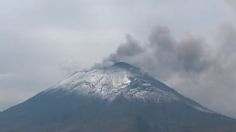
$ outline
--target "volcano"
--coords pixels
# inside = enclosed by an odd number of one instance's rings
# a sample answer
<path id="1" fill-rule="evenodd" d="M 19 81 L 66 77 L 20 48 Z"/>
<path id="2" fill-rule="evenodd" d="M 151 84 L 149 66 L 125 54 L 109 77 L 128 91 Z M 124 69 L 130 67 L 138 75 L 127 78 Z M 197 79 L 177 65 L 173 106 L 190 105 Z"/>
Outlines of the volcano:
<path id="1" fill-rule="evenodd" d="M 0 113 L 0 132 L 236 132 L 236 120 L 212 111 L 192 100 L 179 94 L 178 92 L 152 77 L 137 67 L 121 62 L 110 66 L 102 67 L 95 67 L 88 70 L 80 71 L 73 74 L 71 76 L 50 88 L 36 95 L 22 103 L 8 109 Z"/>

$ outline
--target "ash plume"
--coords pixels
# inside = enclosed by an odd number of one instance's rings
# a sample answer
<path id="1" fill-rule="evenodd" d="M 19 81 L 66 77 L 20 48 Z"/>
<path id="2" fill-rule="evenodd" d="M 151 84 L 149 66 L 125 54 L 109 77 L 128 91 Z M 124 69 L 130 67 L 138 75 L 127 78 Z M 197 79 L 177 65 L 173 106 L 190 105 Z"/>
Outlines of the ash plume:
<path id="1" fill-rule="evenodd" d="M 104 64 L 110 64 L 122 61 L 135 65 L 141 68 L 158 79 L 166 83 L 180 92 L 219 112 L 222 112 L 228 115 L 236 117 L 236 107 L 232 107 L 232 102 L 235 102 L 236 98 L 236 87 L 235 89 L 236 71 L 235 67 L 236 65 L 236 29 L 234 24 L 226 24 L 220 28 L 218 35 L 214 40 L 214 44 L 207 41 L 208 37 L 202 37 L 194 35 L 187 35 L 178 41 L 169 28 L 160 26 L 154 29 L 149 36 L 148 43 L 142 44 L 137 40 L 129 36 L 124 44 L 120 45 L 115 53 L 111 54 L 108 58 L 104 59 Z"/>

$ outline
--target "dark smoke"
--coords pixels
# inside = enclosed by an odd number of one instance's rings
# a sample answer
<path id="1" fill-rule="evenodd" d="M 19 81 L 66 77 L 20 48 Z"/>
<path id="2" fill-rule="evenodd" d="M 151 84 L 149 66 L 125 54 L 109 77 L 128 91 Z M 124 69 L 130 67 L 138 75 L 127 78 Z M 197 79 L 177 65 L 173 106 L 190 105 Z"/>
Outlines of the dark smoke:
<path id="1" fill-rule="evenodd" d="M 158 79 L 177 89 L 181 93 L 196 100 L 212 109 L 225 114 L 236 117 L 236 108 L 234 105 L 236 102 L 236 62 L 236 27 L 232 24 L 227 24 L 221 28 L 217 37 L 213 43 L 208 43 L 206 38 L 193 35 L 188 35 L 179 40 L 173 36 L 171 30 L 166 27 L 158 27 L 151 32 L 148 43 L 144 44 L 140 44 L 138 41 L 131 37 L 127 37 L 126 43 L 122 44 L 117 50 L 116 53 L 112 54 L 103 61 L 107 64 L 110 64 L 121 61 L 129 63 L 140 67 L 144 70 Z"/>
<path id="2" fill-rule="evenodd" d="M 227 0 L 225 1 L 229 3 L 229 5 L 231 5 L 235 10 L 236 8 L 236 0 Z"/>
<path id="3" fill-rule="evenodd" d="M 185 38 L 180 41 L 178 41 L 173 37 L 171 32 L 168 28 L 164 27 L 158 27 L 152 32 L 149 38 L 149 43 L 145 45 L 141 45 L 138 41 L 130 37 L 127 38 L 127 42 L 121 45 L 117 50 L 115 54 L 110 55 L 106 62 L 117 62 L 122 61 L 130 63 L 141 67 L 145 70 L 153 74 L 158 78 L 162 79 L 171 78 L 168 76 L 172 76 L 173 73 L 184 74 L 198 74 L 208 69 L 210 65 L 211 61 L 208 57 L 204 46 L 205 43 L 203 39 L 193 36 L 189 36 Z M 154 68 L 156 70 L 153 72 Z"/>

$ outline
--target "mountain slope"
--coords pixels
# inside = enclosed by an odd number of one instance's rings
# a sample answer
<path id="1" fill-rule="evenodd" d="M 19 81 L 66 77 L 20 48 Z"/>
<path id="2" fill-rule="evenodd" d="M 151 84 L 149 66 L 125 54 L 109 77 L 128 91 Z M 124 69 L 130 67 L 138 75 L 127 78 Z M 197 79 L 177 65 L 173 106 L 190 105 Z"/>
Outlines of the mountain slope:
<path id="1" fill-rule="evenodd" d="M 67 79 L 47 90 L 42 92 L 26 101 L 3 112 L 0 116 L 0 131 L 5 132 L 77 132 L 158 132 L 232 132 L 236 132 L 235 120 L 213 112 L 209 110 L 197 103 L 181 95 L 177 92 L 146 74 L 141 71 L 140 69 L 125 63 L 118 63 L 108 67 L 98 68 L 93 68 L 89 70 L 75 73 Z"/>

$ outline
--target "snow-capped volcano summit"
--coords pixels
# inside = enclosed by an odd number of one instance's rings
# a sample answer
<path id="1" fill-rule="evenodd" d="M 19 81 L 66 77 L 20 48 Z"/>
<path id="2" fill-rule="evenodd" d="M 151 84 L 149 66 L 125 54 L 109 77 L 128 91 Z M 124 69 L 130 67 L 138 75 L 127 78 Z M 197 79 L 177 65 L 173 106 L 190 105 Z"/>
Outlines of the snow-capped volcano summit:
<path id="1" fill-rule="evenodd" d="M 121 62 L 110 66 L 102 67 L 94 67 L 88 70 L 80 71 L 75 73 L 66 79 L 20 104 L 0 113 L 0 132 L 87 132 L 200 132 L 236 132 L 236 125 L 235 120 L 216 113 L 209 110 L 197 103 L 183 96 L 171 88 L 150 76 L 138 68 L 126 63 Z"/>
<path id="2" fill-rule="evenodd" d="M 81 71 L 73 74 L 72 76 L 65 80 L 60 83 L 56 87 L 56 89 L 63 89 L 70 92 L 75 92 L 79 94 L 88 95 L 99 97 L 110 101 L 114 100 L 117 96 L 123 96 L 128 99 L 132 99 L 151 100 L 159 101 L 163 100 L 164 101 L 179 100 L 180 98 L 173 91 L 163 84 L 155 80 L 144 73 L 139 69 L 128 64 L 121 62 L 108 67 L 93 68 L 89 70 L 85 71 Z"/>
<path id="3" fill-rule="evenodd" d="M 140 69 L 138 68 L 123 62 L 119 62 L 111 66 L 103 67 L 94 67 L 88 70 L 80 71 L 75 73 L 71 76 L 61 82 L 53 88 L 49 89 L 49 91 L 53 91 L 62 90 L 65 92 L 74 94 L 91 96 L 103 99 L 108 101 L 112 101 L 121 96 L 127 99 L 131 100 L 152 101 L 157 103 L 162 102 L 167 102 L 176 101 L 183 102 L 194 107 L 195 108 L 206 112 L 210 112 L 210 111 L 196 103 L 184 97 L 175 91 L 164 84 L 158 81 L 151 77 Z"/>

